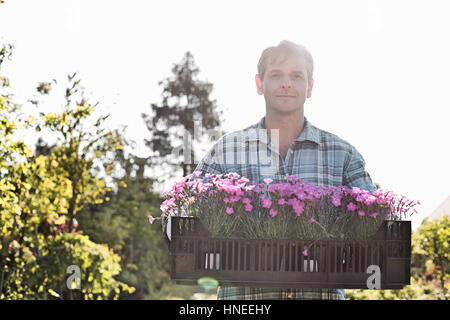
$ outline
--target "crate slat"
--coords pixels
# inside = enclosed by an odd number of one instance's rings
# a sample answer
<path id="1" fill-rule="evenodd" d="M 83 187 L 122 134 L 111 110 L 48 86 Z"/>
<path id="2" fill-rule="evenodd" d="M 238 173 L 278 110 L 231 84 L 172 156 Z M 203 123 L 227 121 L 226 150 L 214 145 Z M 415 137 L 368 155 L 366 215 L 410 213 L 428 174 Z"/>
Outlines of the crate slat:
<path id="1" fill-rule="evenodd" d="M 172 217 L 171 240 L 169 247 L 171 269 L 170 278 L 181 284 L 197 284 L 198 277 L 214 277 L 222 285 L 257 287 L 325 288 L 342 288 L 367 289 L 367 267 L 372 264 L 379 265 L 381 272 L 381 289 L 400 289 L 410 283 L 411 241 L 411 221 L 384 221 L 380 229 L 373 238 L 363 241 L 339 240 L 327 240 L 311 241 L 296 239 L 285 239 L 281 240 L 267 239 L 258 240 L 250 239 L 226 239 L 209 237 L 198 219 L 190 217 Z M 310 245 L 307 257 L 302 254 L 303 247 Z"/>

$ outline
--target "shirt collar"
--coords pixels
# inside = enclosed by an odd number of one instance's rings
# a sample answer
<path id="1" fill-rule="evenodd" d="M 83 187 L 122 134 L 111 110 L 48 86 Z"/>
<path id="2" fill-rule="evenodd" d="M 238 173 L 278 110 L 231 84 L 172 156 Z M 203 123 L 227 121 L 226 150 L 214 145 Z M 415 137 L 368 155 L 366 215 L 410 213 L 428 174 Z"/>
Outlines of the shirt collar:
<path id="1" fill-rule="evenodd" d="M 300 143 L 307 140 L 315 143 L 320 145 L 320 141 L 319 136 L 318 129 L 309 122 L 305 116 L 304 119 L 304 127 L 301 133 L 295 141 Z M 265 125 L 265 115 L 256 125 L 256 129 L 259 129 L 257 135 L 251 135 L 249 141 L 255 141 L 259 140 L 263 142 L 268 143 L 270 138 L 268 137 Z"/>

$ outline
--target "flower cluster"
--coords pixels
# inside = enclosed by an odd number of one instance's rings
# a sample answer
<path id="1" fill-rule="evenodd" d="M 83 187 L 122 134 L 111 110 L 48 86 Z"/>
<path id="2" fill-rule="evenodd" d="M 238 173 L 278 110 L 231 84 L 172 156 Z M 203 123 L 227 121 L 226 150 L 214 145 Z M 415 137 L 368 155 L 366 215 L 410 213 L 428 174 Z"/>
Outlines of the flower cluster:
<path id="1" fill-rule="evenodd" d="M 161 204 L 162 216 L 179 215 L 198 216 L 209 232 L 215 235 L 230 236 L 230 235 L 254 238 L 267 237 L 300 237 L 317 238 L 356 237 L 357 230 L 363 233 L 363 237 L 374 233 L 384 219 L 400 220 L 408 214 L 416 213 L 414 206 L 420 203 L 395 194 L 391 191 L 379 189 L 371 193 L 356 187 L 350 188 L 345 186 L 335 187 L 314 186 L 295 176 L 286 177 L 286 182 L 275 183 L 270 179 L 265 179 L 263 184 L 253 184 L 246 178 L 234 173 L 216 175 L 206 174 L 196 171 L 173 184 L 171 190 L 164 193 L 166 200 Z M 366 230 L 360 230 L 363 225 Z"/>

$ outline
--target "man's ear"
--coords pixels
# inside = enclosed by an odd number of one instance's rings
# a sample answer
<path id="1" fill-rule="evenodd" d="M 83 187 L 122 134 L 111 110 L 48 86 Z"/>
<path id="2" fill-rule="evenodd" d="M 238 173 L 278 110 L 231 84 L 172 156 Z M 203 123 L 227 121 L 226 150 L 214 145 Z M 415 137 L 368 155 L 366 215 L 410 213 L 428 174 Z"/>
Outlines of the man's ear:
<path id="1" fill-rule="evenodd" d="M 311 80 L 308 85 L 307 94 L 307 98 L 310 98 L 312 93 L 312 89 L 314 84 L 314 79 L 311 79 Z"/>
<path id="2" fill-rule="evenodd" d="M 257 73 L 255 76 L 255 80 L 257 89 L 257 93 L 260 95 L 264 94 L 263 93 L 262 85 L 262 81 Z"/>

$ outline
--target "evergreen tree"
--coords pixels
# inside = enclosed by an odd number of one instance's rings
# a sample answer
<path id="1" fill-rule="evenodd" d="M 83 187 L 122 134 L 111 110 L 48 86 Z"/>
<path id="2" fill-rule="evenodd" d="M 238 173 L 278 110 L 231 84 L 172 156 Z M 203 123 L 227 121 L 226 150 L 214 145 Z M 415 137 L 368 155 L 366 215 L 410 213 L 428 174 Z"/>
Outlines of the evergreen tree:
<path id="1" fill-rule="evenodd" d="M 154 155 L 150 156 L 152 167 L 168 166 L 168 176 L 158 178 L 174 177 L 174 173 L 181 165 L 183 169 L 183 176 L 193 172 L 196 166 L 196 156 L 191 143 L 201 143 L 202 138 L 206 136 L 212 141 L 216 140 L 223 134 L 220 130 L 222 112 L 217 110 L 216 101 L 209 98 L 214 84 L 196 79 L 199 71 L 194 61 L 194 57 L 190 52 L 186 52 L 185 56 L 179 64 L 175 64 L 172 69 L 172 76 L 158 83 L 163 88 L 161 104 L 151 103 L 151 114 L 141 114 L 150 133 L 150 138 L 145 140 L 147 146 L 153 151 Z M 193 128 L 197 123 L 202 128 Z M 178 153 L 183 150 L 182 156 Z"/>

